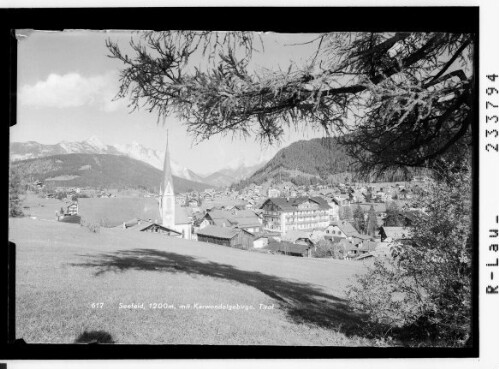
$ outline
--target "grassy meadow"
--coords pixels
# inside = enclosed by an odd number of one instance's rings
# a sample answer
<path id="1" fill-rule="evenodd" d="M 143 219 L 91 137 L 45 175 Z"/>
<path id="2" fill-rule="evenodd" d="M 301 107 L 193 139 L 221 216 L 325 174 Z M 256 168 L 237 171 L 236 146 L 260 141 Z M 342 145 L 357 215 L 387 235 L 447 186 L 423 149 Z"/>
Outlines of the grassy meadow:
<path id="1" fill-rule="evenodd" d="M 279 255 L 268 255 L 186 240 L 169 238 L 163 235 L 102 228 L 98 234 L 78 225 L 26 218 L 10 219 L 9 239 L 17 244 L 16 336 L 30 343 L 71 343 L 79 340 L 84 332 L 103 336 L 115 343 L 156 344 L 315 345 L 370 346 L 378 343 L 365 338 L 358 326 L 360 317 L 348 309 L 344 297 L 344 290 L 355 273 L 361 273 L 366 269 L 362 263 L 349 261 L 308 259 Z M 220 304 L 239 305 L 240 309 L 216 309 Z M 143 308 L 132 308 L 130 304 L 143 304 Z"/>

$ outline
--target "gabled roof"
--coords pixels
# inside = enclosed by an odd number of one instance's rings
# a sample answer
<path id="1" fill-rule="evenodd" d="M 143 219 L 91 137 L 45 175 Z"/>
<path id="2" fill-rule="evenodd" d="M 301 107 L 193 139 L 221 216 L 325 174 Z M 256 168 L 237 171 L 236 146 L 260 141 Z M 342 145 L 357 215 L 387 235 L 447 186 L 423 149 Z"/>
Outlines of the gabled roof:
<path id="1" fill-rule="evenodd" d="M 230 210 L 222 210 L 217 209 L 209 211 L 205 217 L 211 219 L 217 226 L 236 227 L 256 227 L 261 225 L 256 214 L 251 210 L 238 210 L 234 209 Z"/>
<path id="2" fill-rule="evenodd" d="M 354 236 L 359 237 L 360 235 L 356 229 L 354 228 L 352 224 L 347 221 L 335 221 L 330 223 L 330 224 L 338 227 L 345 235 L 349 237 L 353 237 Z"/>
<path id="3" fill-rule="evenodd" d="M 135 226 L 139 224 L 139 219 L 137 218 L 133 218 L 135 219 L 132 219 L 128 221 L 124 222 L 124 224 L 125 228 L 129 228 Z"/>
<path id="4" fill-rule="evenodd" d="M 330 241 L 334 243 L 338 243 L 342 240 L 346 238 L 334 235 L 329 235 L 327 234 L 323 237 L 327 240 L 332 240 Z"/>
<path id="5" fill-rule="evenodd" d="M 372 237 L 368 235 L 357 234 L 357 235 L 352 236 L 352 237 L 360 239 L 364 241 L 365 240 L 371 240 Z"/>
<path id="6" fill-rule="evenodd" d="M 271 202 L 275 205 L 279 207 L 283 211 L 297 211 L 298 206 L 303 203 L 308 201 L 313 202 L 319 205 L 319 209 L 330 209 L 330 207 L 325 199 L 321 197 L 292 197 L 288 198 L 282 197 L 278 197 L 274 198 L 270 198 L 266 200 L 262 206 L 263 207 L 266 203 Z"/>
<path id="7" fill-rule="evenodd" d="M 153 227 L 157 227 L 163 230 L 171 233 L 175 233 L 179 235 L 183 234 L 182 233 L 176 230 L 166 227 L 165 227 L 160 224 L 155 223 L 152 223 L 148 224 L 144 224 L 143 228 L 141 225 L 140 230 L 141 231 L 145 231 L 150 228 Z"/>
<path id="8" fill-rule="evenodd" d="M 278 232 L 264 231 L 256 232 L 252 232 L 245 230 L 243 230 L 244 232 L 253 236 L 255 240 L 261 238 L 280 237 L 280 233 Z"/>
<path id="9" fill-rule="evenodd" d="M 299 230 L 288 230 L 287 232 L 282 235 L 282 240 L 285 241 L 294 242 L 299 239 L 302 238 L 310 238 L 310 232 L 307 232 Z"/>
<path id="10" fill-rule="evenodd" d="M 209 225 L 197 231 L 197 234 L 202 236 L 218 238 L 225 239 L 231 239 L 239 233 L 240 231 L 236 229 L 232 228 Z"/>

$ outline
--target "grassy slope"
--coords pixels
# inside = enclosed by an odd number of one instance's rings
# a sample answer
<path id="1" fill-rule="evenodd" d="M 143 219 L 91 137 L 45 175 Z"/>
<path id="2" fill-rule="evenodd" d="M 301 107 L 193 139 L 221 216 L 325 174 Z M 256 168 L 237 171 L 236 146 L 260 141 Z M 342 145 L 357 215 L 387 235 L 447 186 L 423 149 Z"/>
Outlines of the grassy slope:
<path id="1" fill-rule="evenodd" d="M 61 207 L 65 210 L 72 201 L 64 200 L 60 200 L 53 198 L 42 198 L 37 195 L 32 193 L 29 193 L 22 196 L 23 201 L 22 203 L 23 209 L 23 213 L 27 216 L 31 216 L 36 217 L 40 219 L 56 220 L 55 212 L 60 212 Z"/>
<path id="2" fill-rule="evenodd" d="M 208 244 L 169 238 L 161 235 L 111 229 L 103 229 L 97 234 L 77 225 L 23 218 L 10 220 L 9 239 L 17 243 L 17 336 L 29 342 L 71 343 L 84 331 L 98 330 L 108 332 L 117 343 L 151 343 L 309 345 L 371 345 L 370 341 L 359 336 L 351 326 L 358 321 L 358 317 L 346 310 L 342 300 L 344 288 L 352 274 L 365 270 L 362 264 L 353 262 L 316 260 L 255 253 Z M 254 305 L 255 310 L 180 310 L 177 305 L 190 303 Z M 177 306 L 177 310 L 142 310 L 118 309 L 120 303 L 137 303 L 168 303 Z M 273 310 L 259 310 L 259 303 L 276 306 Z M 103 309 L 93 309 L 89 306 L 94 302 L 104 302 Z"/>

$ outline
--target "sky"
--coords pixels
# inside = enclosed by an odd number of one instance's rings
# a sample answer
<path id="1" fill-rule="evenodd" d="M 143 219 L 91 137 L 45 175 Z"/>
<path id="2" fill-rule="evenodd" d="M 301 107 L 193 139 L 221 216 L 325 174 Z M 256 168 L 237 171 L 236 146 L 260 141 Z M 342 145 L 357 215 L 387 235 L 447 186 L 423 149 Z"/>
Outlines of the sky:
<path id="1" fill-rule="evenodd" d="M 273 146 L 263 145 L 253 138 L 245 139 L 217 136 L 195 145 L 193 136 L 188 136 L 183 123 L 174 116 L 168 117 L 163 124 L 157 122 L 157 115 L 143 110 L 131 112 L 126 99 L 112 101 L 119 89 L 119 71 L 122 66 L 121 62 L 108 57 L 109 53 L 105 45 L 106 38 L 115 41 L 126 50 L 132 33 L 123 31 L 94 31 L 75 30 L 59 32 L 18 31 L 17 116 L 17 125 L 11 128 L 11 142 L 36 141 L 45 144 L 53 144 L 63 141 L 82 141 L 94 136 L 105 144 L 130 144 L 134 142 L 156 150 L 164 150 L 166 143 L 166 133 L 168 128 L 170 156 L 178 163 L 200 174 L 206 174 L 243 162 L 249 165 L 270 159 L 280 149 L 298 140 L 325 136 L 322 130 L 307 128 L 297 131 L 293 129 L 287 130 L 281 143 Z M 254 68 L 287 69 L 291 60 L 299 65 L 315 54 L 317 43 L 304 43 L 317 37 L 312 34 L 262 34 L 265 51 L 253 55 Z"/>

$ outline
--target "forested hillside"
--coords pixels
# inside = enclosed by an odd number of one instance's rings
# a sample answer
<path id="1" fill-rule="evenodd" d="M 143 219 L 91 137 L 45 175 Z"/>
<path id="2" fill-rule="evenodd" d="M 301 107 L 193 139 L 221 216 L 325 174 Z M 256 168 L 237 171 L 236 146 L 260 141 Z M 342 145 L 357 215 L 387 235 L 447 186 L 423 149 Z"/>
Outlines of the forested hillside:
<path id="1" fill-rule="evenodd" d="M 330 137 L 298 141 L 281 150 L 263 167 L 246 180 L 240 182 L 233 187 L 237 189 L 242 188 L 251 183 L 260 184 L 269 181 L 276 183 L 285 181 L 289 181 L 297 185 L 307 185 L 311 184 L 356 181 L 386 182 L 408 180 L 414 175 L 419 174 L 420 170 L 413 169 L 388 171 L 377 177 L 373 174 L 361 175 L 355 168 L 353 161 L 346 153 L 345 149 L 339 144 L 337 139 Z"/>
<path id="2" fill-rule="evenodd" d="M 106 154 L 65 154 L 41 158 L 18 161 L 11 164 L 20 174 L 23 181 L 32 183 L 35 179 L 63 187 L 98 187 L 123 189 L 130 188 L 140 188 L 155 192 L 158 191 L 162 172 L 148 164 L 128 157 Z M 173 176 L 174 188 L 177 193 L 193 190 L 202 190 L 211 186 Z"/>

